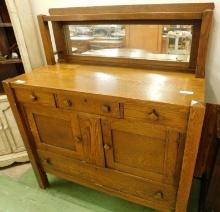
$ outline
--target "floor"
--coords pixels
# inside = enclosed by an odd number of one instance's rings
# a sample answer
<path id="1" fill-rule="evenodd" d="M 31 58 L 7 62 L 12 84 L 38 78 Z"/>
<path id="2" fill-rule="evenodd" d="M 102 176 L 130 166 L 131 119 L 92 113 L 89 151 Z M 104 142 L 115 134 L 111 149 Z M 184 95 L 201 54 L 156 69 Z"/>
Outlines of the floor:
<path id="1" fill-rule="evenodd" d="M 25 163 L 21 164 L 15 164 L 11 166 L 4 168 L 0 168 L 0 175 L 4 175 L 9 177 L 15 180 L 18 180 L 27 170 L 31 168 L 31 164 L 29 163 Z"/>
<path id="2" fill-rule="evenodd" d="M 45 190 L 39 189 L 32 169 L 29 163 L 25 163 L 25 164 L 9 167 L 5 169 L 0 169 L 0 212 L 72 212 L 146 212 L 153 212 L 154 210 L 105 194 L 65 180 L 49 175 L 48 174 L 49 180 L 51 186 Z M 195 180 L 192 190 L 188 212 L 198 212 L 198 204 L 199 182 Z"/>

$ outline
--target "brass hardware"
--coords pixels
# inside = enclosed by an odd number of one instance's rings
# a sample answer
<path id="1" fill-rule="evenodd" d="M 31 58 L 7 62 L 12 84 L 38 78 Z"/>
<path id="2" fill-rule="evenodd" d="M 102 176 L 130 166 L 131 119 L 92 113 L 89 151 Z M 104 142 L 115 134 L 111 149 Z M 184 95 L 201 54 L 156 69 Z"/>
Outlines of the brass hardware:
<path id="1" fill-rule="evenodd" d="M 111 147 L 107 144 L 105 144 L 104 147 L 105 150 L 109 150 L 110 148 Z"/>
<path id="2" fill-rule="evenodd" d="M 30 97 L 32 101 L 37 101 L 37 99 L 38 99 L 36 95 L 32 94 L 31 93 Z"/>
<path id="3" fill-rule="evenodd" d="M 103 112 L 107 113 L 111 111 L 111 107 L 108 105 L 102 105 L 101 109 L 102 109 Z"/>
<path id="4" fill-rule="evenodd" d="M 159 191 L 155 193 L 154 196 L 155 199 L 160 200 L 164 199 L 164 195 L 163 192 Z"/>
<path id="5" fill-rule="evenodd" d="M 71 107 L 73 104 L 71 100 L 67 99 L 65 100 L 64 101 L 64 105 L 67 107 Z"/>
<path id="6" fill-rule="evenodd" d="M 81 143 L 82 142 L 82 138 L 80 136 L 76 136 L 75 139 L 75 140 L 77 143 Z"/>
<path id="7" fill-rule="evenodd" d="M 153 121 L 155 121 L 159 119 L 159 115 L 155 109 L 151 109 L 153 110 L 149 113 L 148 112 L 148 117 Z"/>

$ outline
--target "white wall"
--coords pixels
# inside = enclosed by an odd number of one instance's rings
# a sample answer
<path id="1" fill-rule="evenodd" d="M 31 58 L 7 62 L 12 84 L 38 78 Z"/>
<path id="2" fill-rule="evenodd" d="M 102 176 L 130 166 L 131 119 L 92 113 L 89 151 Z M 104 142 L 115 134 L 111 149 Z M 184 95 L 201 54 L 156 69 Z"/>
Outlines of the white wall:
<path id="1" fill-rule="evenodd" d="M 63 7 L 88 6 L 107 5 L 117 5 L 140 4 L 145 4 L 168 3 L 190 3 L 215 2 L 215 8 L 214 21 L 209 44 L 208 58 L 207 62 L 206 73 L 206 100 L 207 102 L 220 104 L 220 0 L 215 0 L 211 1 L 207 0 L 190 0 L 192 1 L 186 0 L 92 0 L 94 1 L 88 0 L 79 0 L 81 1 L 71 0 L 30 0 L 35 19 L 37 25 L 36 16 L 39 14 L 48 14 L 48 8 Z"/>

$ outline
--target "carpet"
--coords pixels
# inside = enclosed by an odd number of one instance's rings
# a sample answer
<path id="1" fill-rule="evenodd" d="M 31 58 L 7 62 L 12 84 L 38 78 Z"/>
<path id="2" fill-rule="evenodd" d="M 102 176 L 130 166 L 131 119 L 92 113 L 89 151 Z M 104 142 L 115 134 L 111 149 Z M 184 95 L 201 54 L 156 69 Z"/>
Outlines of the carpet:
<path id="1" fill-rule="evenodd" d="M 153 212 L 154 210 L 130 202 L 101 192 L 61 179 L 51 175 L 48 175 L 50 184 L 51 186 L 45 190 L 40 189 L 38 186 L 32 169 L 29 169 L 18 181 L 14 181 L 9 178 L 0 175 L 0 212 L 71 212 L 140 212 Z M 198 212 L 198 197 L 200 184 L 199 180 L 194 180 L 193 186 L 190 198 L 190 202 L 188 212 Z"/>

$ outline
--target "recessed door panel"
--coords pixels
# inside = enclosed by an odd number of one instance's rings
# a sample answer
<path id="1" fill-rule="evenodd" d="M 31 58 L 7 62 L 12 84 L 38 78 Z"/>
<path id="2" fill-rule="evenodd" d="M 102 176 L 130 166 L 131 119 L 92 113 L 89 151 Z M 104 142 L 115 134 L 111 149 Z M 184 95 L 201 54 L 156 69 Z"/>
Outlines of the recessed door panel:
<path id="1" fill-rule="evenodd" d="M 156 139 L 149 137 L 141 135 L 120 131 L 116 130 L 112 130 L 113 153 L 115 162 L 124 165 L 143 170 L 156 172 L 157 173 L 162 173 L 164 168 L 164 163 L 165 143 L 165 139 Z M 157 155 L 156 160 L 154 159 Z"/>
<path id="2" fill-rule="evenodd" d="M 138 176 L 169 184 L 175 184 L 178 180 L 179 166 L 181 162 L 180 160 L 182 153 L 182 146 L 185 137 L 180 133 L 164 126 L 148 124 L 137 121 L 119 120 L 113 119 L 111 120 L 102 120 L 102 124 L 104 143 L 106 162 L 108 167 L 132 174 Z"/>
<path id="3" fill-rule="evenodd" d="M 86 148 L 85 142 L 83 141 L 81 133 L 79 126 L 79 122 L 78 118 L 77 113 L 73 112 L 63 111 L 57 109 L 51 108 L 47 108 L 32 106 L 28 106 L 26 109 L 28 119 L 32 133 L 34 137 L 37 148 L 44 150 L 51 151 L 55 153 L 77 158 L 84 159 L 85 157 L 84 153 Z"/>

